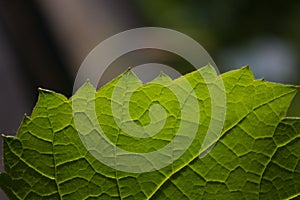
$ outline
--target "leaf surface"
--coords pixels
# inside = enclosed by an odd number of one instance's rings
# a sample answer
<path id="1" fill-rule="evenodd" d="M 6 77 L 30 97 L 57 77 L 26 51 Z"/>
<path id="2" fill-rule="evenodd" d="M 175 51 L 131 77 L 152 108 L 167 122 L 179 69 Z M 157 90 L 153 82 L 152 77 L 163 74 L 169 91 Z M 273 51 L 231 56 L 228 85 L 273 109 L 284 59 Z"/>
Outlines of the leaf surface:
<path id="1" fill-rule="evenodd" d="M 296 92 L 296 87 L 253 79 L 253 75 L 248 67 L 226 73 L 219 78 L 209 65 L 200 69 L 203 74 L 212 75 L 209 83 L 196 71 L 173 81 L 163 74 L 150 83 L 143 85 L 131 71 L 127 71 L 97 91 L 88 83 L 81 87 L 71 99 L 51 91 L 41 89 L 38 101 L 30 117 L 25 116 L 16 137 L 3 136 L 4 160 L 5 172 L 0 174 L 0 185 L 10 199 L 184 199 L 286 199 L 300 196 L 300 166 L 299 162 L 300 142 L 300 119 L 284 118 L 289 105 Z M 174 145 L 172 156 L 165 155 L 161 161 L 169 164 L 160 169 L 142 173 L 133 173 L 117 170 L 104 164 L 97 159 L 107 149 L 106 159 L 113 162 L 116 168 L 121 164 L 116 159 L 120 152 L 116 149 L 111 150 L 109 146 L 99 146 L 97 139 L 101 133 L 105 134 L 110 143 L 127 152 L 137 154 L 154 152 L 168 146 L 174 139 L 182 124 L 181 119 L 185 120 L 184 127 L 187 133 L 196 127 L 196 135 L 181 156 L 175 159 L 177 150 Z M 223 80 L 226 93 L 226 118 L 221 134 L 213 137 L 205 148 L 201 147 L 212 120 L 221 120 L 221 117 L 212 119 L 212 98 L 209 87 L 216 86 L 219 80 Z M 183 86 L 186 79 L 190 85 L 198 103 L 198 109 L 191 107 L 189 103 L 184 103 L 187 112 L 183 114 L 180 101 L 187 102 L 191 92 Z M 148 160 L 147 168 L 155 167 L 153 160 Z M 174 94 L 173 87 L 177 87 L 179 96 Z M 157 134 L 148 136 L 149 130 L 153 130 Z M 181 140 L 188 141 L 189 137 L 182 135 Z M 76 113 L 72 108 L 72 103 L 77 105 Z M 131 162 L 132 166 L 139 166 L 139 163 Z M 121 115 L 116 115 L 115 110 L 120 111 Z M 95 123 L 99 124 L 101 129 L 94 126 Z M 122 114 L 124 110 L 128 110 L 128 113 Z M 119 96 L 115 98 L 115 90 Z M 160 113 L 162 107 L 164 112 Z M 142 137 L 138 137 L 140 132 Z M 120 79 L 123 83 L 119 84 Z"/>

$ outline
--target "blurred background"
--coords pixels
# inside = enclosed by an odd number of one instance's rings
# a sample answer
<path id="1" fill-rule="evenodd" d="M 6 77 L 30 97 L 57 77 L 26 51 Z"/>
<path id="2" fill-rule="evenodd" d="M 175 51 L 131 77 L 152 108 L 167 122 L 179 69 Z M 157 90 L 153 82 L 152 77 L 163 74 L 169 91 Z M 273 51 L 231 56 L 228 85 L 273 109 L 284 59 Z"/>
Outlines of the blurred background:
<path id="1" fill-rule="evenodd" d="M 139 27 L 150 26 L 163 27 L 173 29 L 188 35 L 200 43 L 210 54 L 222 73 L 249 64 L 255 74 L 256 78 L 264 78 L 269 81 L 273 81 L 291 84 L 300 84 L 300 0 L 281 1 L 277 0 L 269 1 L 249 0 L 239 1 L 230 0 L 226 1 L 208 0 L 204 1 L 154 0 L 149 1 L 95 0 L 84 1 L 80 0 L 36 0 L 20 1 L 12 0 L 8 1 L 2 0 L 0 4 L 0 87 L 1 91 L 0 106 L 0 133 L 12 135 L 16 133 L 24 114 L 30 115 L 36 101 L 39 87 L 50 89 L 70 97 L 72 93 L 73 85 L 77 71 L 87 54 L 98 44 L 106 38 L 125 30 Z M 139 52 L 133 52 L 118 59 L 106 73 L 104 83 L 115 77 L 129 66 L 151 62 L 161 62 L 184 70 L 188 72 L 190 68 L 184 68 L 185 62 L 165 52 L 147 50 Z M 289 116 L 300 116 L 300 95 L 298 95 L 291 106 Z M 3 165 L 1 160 L 0 170 L 3 171 Z M 4 199 L 3 193 L 0 198 Z"/>

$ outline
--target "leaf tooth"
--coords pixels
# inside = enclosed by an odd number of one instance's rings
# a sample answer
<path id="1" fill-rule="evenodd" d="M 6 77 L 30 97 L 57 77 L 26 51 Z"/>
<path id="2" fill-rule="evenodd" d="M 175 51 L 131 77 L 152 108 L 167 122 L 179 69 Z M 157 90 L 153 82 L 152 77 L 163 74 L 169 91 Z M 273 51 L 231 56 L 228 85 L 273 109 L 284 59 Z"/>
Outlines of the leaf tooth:
<path id="1" fill-rule="evenodd" d="M 173 82 L 172 81 L 172 80 L 168 75 L 161 71 L 161 73 L 152 81 L 149 83 L 154 83 L 161 84 L 165 83 L 165 84 Z"/>
<path id="2" fill-rule="evenodd" d="M 250 65 L 248 64 L 244 66 L 243 65 L 242 70 L 244 68 L 250 70 Z"/>
<path id="3" fill-rule="evenodd" d="M 46 89 L 44 89 L 40 87 L 38 87 L 38 91 L 41 93 L 44 93 L 42 92 L 47 93 L 56 93 L 54 91 Z"/>

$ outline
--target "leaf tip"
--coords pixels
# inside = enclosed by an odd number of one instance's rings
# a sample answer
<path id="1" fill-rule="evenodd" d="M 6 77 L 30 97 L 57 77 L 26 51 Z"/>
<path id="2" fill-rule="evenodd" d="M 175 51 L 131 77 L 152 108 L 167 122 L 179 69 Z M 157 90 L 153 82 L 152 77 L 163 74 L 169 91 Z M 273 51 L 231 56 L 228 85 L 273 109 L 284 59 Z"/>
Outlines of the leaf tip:
<path id="1" fill-rule="evenodd" d="M 200 68 L 199 69 L 199 70 L 204 69 L 215 70 L 214 66 L 210 63 L 208 62 L 207 64 Z"/>
<path id="2" fill-rule="evenodd" d="M 159 76 L 167 76 L 165 72 L 162 70 L 161 70 L 159 74 Z"/>
<path id="3" fill-rule="evenodd" d="M 3 142 L 6 142 L 8 139 L 13 138 L 14 138 L 14 136 L 8 135 L 2 133 L 1 136 Z"/>
<path id="4" fill-rule="evenodd" d="M 206 65 L 208 67 L 214 68 L 213 63 L 212 65 L 209 61 Z"/>
<path id="5" fill-rule="evenodd" d="M 40 87 L 38 87 L 38 92 L 41 93 L 53 93 L 53 91 L 46 89 L 44 89 Z"/>
<path id="6" fill-rule="evenodd" d="M 248 74 L 251 78 L 252 79 L 254 80 L 255 79 L 253 71 L 251 69 L 250 65 L 248 64 L 244 66 L 240 69 L 245 73 Z M 263 77 L 261 80 L 265 81 Z"/>
<path id="7" fill-rule="evenodd" d="M 266 81 L 264 77 L 261 78 L 256 80 L 259 81 L 265 82 Z"/>
<path id="8" fill-rule="evenodd" d="M 247 70 L 251 70 L 250 65 L 248 64 L 244 66 L 243 65 L 242 69 Z"/>
<path id="9" fill-rule="evenodd" d="M 31 117 L 26 114 L 28 113 L 24 113 L 24 117 L 25 119 L 29 119 Z"/>
<path id="10" fill-rule="evenodd" d="M 168 83 L 172 81 L 172 80 L 167 74 L 162 71 L 160 71 L 159 75 L 152 81 L 150 82 L 153 83 L 159 83 L 157 84 Z"/>

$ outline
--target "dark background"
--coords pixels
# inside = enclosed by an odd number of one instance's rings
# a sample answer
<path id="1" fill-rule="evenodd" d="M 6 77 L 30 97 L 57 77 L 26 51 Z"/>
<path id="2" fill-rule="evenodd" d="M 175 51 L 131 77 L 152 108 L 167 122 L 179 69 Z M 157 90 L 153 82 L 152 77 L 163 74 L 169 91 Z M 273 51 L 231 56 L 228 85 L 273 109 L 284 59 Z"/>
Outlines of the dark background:
<path id="1" fill-rule="evenodd" d="M 37 88 L 41 87 L 53 90 L 70 97 L 72 93 L 73 82 L 79 66 L 86 56 L 98 43 L 115 34 L 128 29 L 147 26 L 153 26 L 169 28 L 185 33 L 200 43 L 210 54 L 222 73 L 249 64 L 257 79 L 265 76 L 265 80 L 293 84 L 300 84 L 300 0 L 272 1 L 246 0 L 242 1 L 233 0 L 223 1 L 212 0 L 208 1 L 183 1 L 167 0 L 163 1 L 153 0 L 149 1 L 95 0 L 84 1 L 76 0 L 46 0 L 32 1 L 0 0 L 0 113 L 0 133 L 11 135 L 15 135 L 25 112 L 29 115 L 37 99 Z M 289 111 L 289 116 L 300 116 L 300 97 L 298 94 Z M 161 55 L 147 53 L 143 55 L 137 54 L 131 57 L 132 63 L 136 59 L 150 55 L 156 55 L 158 61 Z M 113 78 L 120 72 L 105 73 L 107 81 Z M 0 171 L 4 170 L 1 160 Z M 5 199 L 2 192 L 0 198 Z M 123 69 L 128 66 L 118 66 Z"/>

